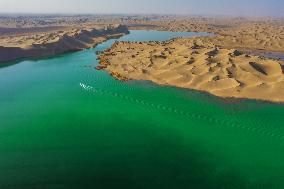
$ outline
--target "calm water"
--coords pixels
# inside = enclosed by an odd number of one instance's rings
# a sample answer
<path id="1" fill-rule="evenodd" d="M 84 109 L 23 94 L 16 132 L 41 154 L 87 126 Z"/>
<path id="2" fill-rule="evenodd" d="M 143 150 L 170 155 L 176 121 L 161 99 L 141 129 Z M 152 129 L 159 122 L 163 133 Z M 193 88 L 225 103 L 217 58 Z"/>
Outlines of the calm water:
<path id="1" fill-rule="evenodd" d="M 94 67 L 97 63 L 95 52 L 109 47 L 115 40 L 110 40 L 93 49 L 39 60 L 29 60 L 11 63 L 0 68 L 0 189 L 42 189 L 70 189 L 74 188 L 119 189 L 153 188 L 174 189 L 190 188 L 195 189 L 257 189 L 284 188 L 284 105 L 244 100 L 224 100 L 199 92 L 159 86 L 146 82 L 133 82 L 123 83 L 112 78 L 105 72 L 95 70 Z M 194 33 L 180 33 L 145 31 L 132 31 L 131 34 L 120 39 L 140 41 L 147 40 L 163 40 L 179 36 L 194 36 Z"/>

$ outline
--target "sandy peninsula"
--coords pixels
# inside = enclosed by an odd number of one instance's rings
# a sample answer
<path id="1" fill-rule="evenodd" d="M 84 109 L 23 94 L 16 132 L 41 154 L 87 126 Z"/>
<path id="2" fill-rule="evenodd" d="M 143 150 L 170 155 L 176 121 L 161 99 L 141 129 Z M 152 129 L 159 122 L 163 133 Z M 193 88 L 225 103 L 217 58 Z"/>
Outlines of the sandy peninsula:
<path id="1" fill-rule="evenodd" d="M 232 48 L 226 48 L 220 47 L 213 43 L 216 37 L 196 37 L 198 38 L 180 39 L 176 39 L 164 42 L 141 42 L 137 43 L 133 42 L 117 42 L 109 49 L 100 55 L 100 64 L 99 69 L 105 69 L 114 77 L 120 80 L 148 80 L 160 84 L 204 91 L 220 97 L 225 97 L 242 98 L 263 100 L 277 102 L 284 102 L 284 62 L 277 60 L 247 54 Z"/>
<path id="2" fill-rule="evenodd" d="M 265 58 L 261 56 L 265 53 L 284 53 L 284 20 L 273 18 L 245 18 L 241 17 L 229 18 L 222 17 L 160 16 L 143 18 L 123 20 L 122 23 L 126 24 L 130 29 L 143 29 L 171 31 L 209 32 L 216 35 L 209 37 L 202 37 L 183 39 L 176 39 L 164 42 L 152 42 L 138 43 L 120 42 L 115 44 L 100 56 L 100 65 L 97 69 L 106 69 L 114 77 L 121 80 L 127 80 L 131 79 L 142 80 L 149 80 L 162 85 L 167 85 L 209 92 L 214 95 L 221 97 L 243 98 L 263 100 L 277 102 L 284 102 L 284 63 L 280 60 Z"/>

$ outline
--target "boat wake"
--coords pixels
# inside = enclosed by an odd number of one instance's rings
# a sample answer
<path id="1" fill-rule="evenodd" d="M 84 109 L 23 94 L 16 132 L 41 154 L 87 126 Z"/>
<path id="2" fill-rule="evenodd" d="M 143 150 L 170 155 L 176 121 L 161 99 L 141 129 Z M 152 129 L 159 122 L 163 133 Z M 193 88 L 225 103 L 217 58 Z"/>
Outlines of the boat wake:
<path id="1" fill-rule="evenodd" d="M 80 87 L 86 91 L 96 93 L 101 95 L 105 95 L 124 100 L 133 103 L 139 104 L 143 106 L 147 106 L 149 108 L 155 109 L 159 111 L 167 112 L 173 114 L 189 118 L 190 119 L 194 119 L 206 121 L 210 123 L 216 123 L 210 125 L 215 125 L 221 127 L 229 127 L 233 128 L 246 130 L 246 131 L 255 133 L 274 138 L 280 140 L 284 140 L 284 136 L 282 133 L 274 132 L 270 130 L 264 128 L 260 128 L 249 126 L 233 121 L 224 120 L 215 118 L 215 117 L 204 114 L 203 114 L 196 112 L 188 112 L 175 107 L 171 107 L 167 105 L 153 103 L 143 100 L 116 93 L 111 91 L 101 89 L 86 85 L 87 84 L 80 83 Z"/>
<path id="2" fill-rule="evenodd" d="M 93 89 L 93 87 L 86 85 L 82 83 L 80 83 L 80 87 L 85 90 L 88 91 L 94 90 Z"/>

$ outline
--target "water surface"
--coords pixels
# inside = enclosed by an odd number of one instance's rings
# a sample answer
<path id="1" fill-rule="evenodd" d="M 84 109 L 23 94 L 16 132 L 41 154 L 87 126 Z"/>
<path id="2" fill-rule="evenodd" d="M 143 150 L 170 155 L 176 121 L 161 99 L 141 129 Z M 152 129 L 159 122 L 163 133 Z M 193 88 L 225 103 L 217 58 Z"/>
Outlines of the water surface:
<path id="1" fill-rule="evenodd" d="M 105 72 L 93 69 L 98 63 L 95 52 L 108 48 L 116 40 L 109 40 L 96 48 L 75 53 L 66 54 L 46 59 L 21 61 L 16 64 L 11 63 L 0 68 L 0 189 L 61 188 L 96 188 L 100 189 L 121 188 L 153 188 L 178 189 L 182 188 L 227 189 L 259 189 L 284 188 L 284 105 L 247 100 L 225 100 L 200 92 L 169 87 L 161 87 L 151 83 L 134 81 L 125 83 L 115 80 Z M 174 37 L 202 35 L 206 34 L 145 31 L 132 31 L 130 35 L 121 38 L 120 40 L 142 41 L 155 40 L 166 40 Z"/>

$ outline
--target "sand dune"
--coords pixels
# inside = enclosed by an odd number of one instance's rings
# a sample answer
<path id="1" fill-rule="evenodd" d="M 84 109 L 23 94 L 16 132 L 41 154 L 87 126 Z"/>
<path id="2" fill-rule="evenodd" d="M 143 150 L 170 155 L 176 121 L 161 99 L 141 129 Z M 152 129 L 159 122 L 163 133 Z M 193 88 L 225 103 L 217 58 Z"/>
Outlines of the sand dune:
<path id="1" fill-rule="evenodd" d="M 201 32 L 209 32 L 213 33 L 217 35 L 217 37 L 211 38 L 210 41 L 219 46 L 226 48 L 234 48 L 240 50 L 266 51 L 277 52 L 284 52 L 284 19 L 254 18 L 235 18 L 213 17 L 170 17 L 166 19 L 161 18 L 160 20 L 147 20 L 149 21 L 141 20 L 131 20 L 124 24 L 129 25 L 131 29 L 150 29 L 170 31 L 178 31 Z"/>
<path id="2" fill-rule="evenodd" d="M 150 80 L 158 84 L 174 86 L 205 91 L 217 96 L 266 100 L 276 102 L 284 102 L 284 72 L 283 68 L 284 62 L 246 54 L 238 50 L 218 47 L 211 42 L 210 37 L 202 37 L 204 38 L 180 39 L 176 39 L 164 42 L 149 42 L 145 43 L 123 42 L 117 42 L 109 49 L 100 55 L 100 61 L 101 67 L 105 69 L 118 79 L 125 80 L 131 79 L 142 80 Z"/>
<path id="3" fill-rule="evenodd" d="M 41 34 L 20 36 L 4 37 L 0 40 L 2 47 L 0 45 L 0 62 L 8 61 L 20 58 L 32 57 L 47 56 L 58 54 L 71 51 L 76 51 L 92 47 L 108 39 L 108 38 L 119 37 L 128 33 L 127 27 L 120 25 L 116 26 L 113 26 L 106 29 L 83 29 L 85 30 L 71 29 L 66 31 L 62 31 L 50 32 Z"/>

